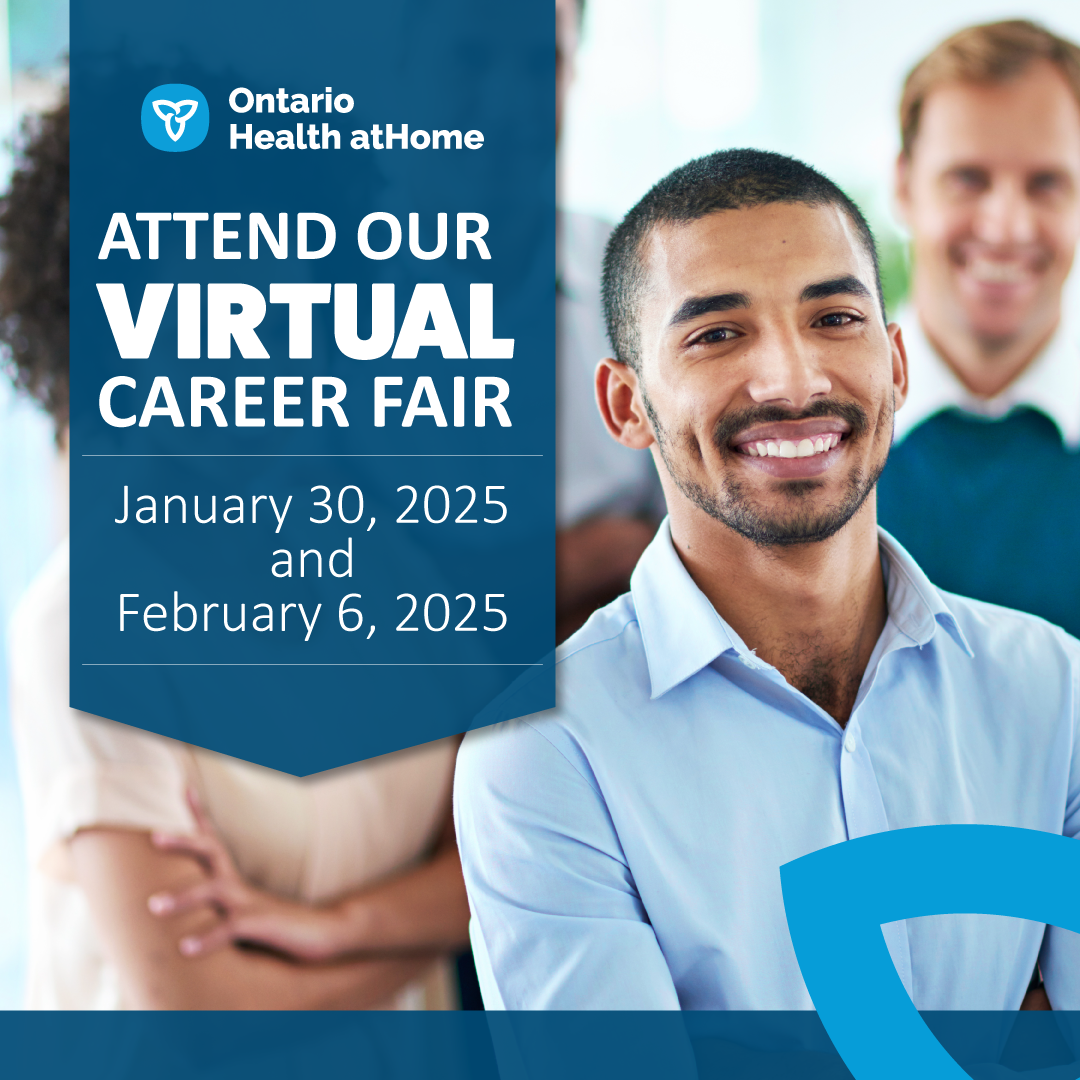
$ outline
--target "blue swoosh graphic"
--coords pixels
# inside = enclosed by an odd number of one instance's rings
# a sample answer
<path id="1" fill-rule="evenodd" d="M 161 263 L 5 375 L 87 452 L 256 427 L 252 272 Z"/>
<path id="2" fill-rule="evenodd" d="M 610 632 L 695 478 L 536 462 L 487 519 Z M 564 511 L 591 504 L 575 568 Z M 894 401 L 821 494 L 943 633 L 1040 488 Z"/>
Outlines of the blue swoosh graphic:
<path id="1" fill-rule="evenodd" d="M 908 996 L 890 958 L 881 929 L 882 923 L 935 914 L 975 913 L 1019 917 L 1080 932 L 1080 843 L 1060 835 L 1010 827 L 974 825 L 941 825 L 884 832 L 841 843 L 785 864 L 780 871 L 789 932 L 807 989 L 834 1045 L 856 1080 L 971 1080 L 930 1032 Z M 845 921 L 832 932 L 822 932 L 821 907 L 824 896 L 843 900 Z"/>

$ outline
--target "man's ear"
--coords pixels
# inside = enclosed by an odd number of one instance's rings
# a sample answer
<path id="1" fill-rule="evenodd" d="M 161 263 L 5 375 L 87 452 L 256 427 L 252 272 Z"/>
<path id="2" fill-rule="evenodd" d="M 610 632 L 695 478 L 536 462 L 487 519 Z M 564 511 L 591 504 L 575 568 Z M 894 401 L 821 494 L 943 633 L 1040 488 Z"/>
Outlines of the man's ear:
<path id="1" fill-rule="evenodd" d="M 645 449 L 656 441 L 644 406 L 638 374 L 630 367 L 611 358 L 604 358 L 598 365 L 595 377 L 595 385 L 597 404 L 608 431 L 622 445 L 635 449 Z"/>
<path id="2" fill-rule="evenodd" d="M 896 323 L 890 323 L 887 328 L 892 351 L 892 371 L 893 375 L 895 408 L 900 408 L 906 399 L 908 391 L 908 363 L 900 325 Z"/>

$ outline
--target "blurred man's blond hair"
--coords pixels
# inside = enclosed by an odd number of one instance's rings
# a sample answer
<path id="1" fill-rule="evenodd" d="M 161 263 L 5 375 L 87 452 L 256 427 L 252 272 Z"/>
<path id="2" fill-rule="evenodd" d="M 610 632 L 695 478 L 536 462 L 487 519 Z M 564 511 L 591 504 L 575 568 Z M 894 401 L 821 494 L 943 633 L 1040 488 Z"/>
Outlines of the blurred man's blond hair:
<path id="1" fill-rule="evenodd" d="M 964 28 L 943 41 L 913 68 L 905 81 L 900 107 L 900 120 L 903 155 L 910 156 L 917 136 L 924 102 L 933 90 L 947 83 L 965 82 L 989 84 L 1006 82 L 1023 74 L 1035 62 L 1045 60 L 1057 67 L 1080 104 L 1080 47 L 1029 20 L 1008 20 Z"/>

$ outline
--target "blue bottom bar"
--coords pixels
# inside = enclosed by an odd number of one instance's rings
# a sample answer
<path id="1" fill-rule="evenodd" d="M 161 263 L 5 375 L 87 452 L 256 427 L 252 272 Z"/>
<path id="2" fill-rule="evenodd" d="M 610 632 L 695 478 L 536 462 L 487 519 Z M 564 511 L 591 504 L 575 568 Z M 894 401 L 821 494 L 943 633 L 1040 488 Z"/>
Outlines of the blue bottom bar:
<path id="1" fill-rule="evenodd" d="M 378 1080 L 618 1080 L 686 1078 L 740 1080 L 850 1078 L 814 1012 L 645 1013 L 42 1013 L 0 1012 L 0 1038 L 6 1048 L 5 1078 L 44 1080 L 331 1080 L 344 1076 Z M 922 1014 L 933 1032 L 955 1059 L 975 1077 L 1039 1076 L 1039 1080 L 1076 1080 L 1080 1068 L 1080 1013 L 938 1013 Z"/>

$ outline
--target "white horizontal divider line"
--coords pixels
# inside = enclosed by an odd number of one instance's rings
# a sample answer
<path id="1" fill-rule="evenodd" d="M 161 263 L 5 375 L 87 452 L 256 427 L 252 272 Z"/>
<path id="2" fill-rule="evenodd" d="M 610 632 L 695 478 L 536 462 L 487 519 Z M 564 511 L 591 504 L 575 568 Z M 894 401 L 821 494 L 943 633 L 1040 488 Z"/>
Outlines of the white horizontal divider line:
<path id="1" fill-rule="evenodd" d="M 544 454 L 81 454 L 82 458 L 544 458 Z"/>
<path id="2" fill-rule="evenodd" d="M 110 662 L 83 662 L 80 666 L 88 667 L 111 666 L 142 666 L 146 667 L 179 666 L 183 667 L 194 666 L 253 666 L 257 667 L 272 666 L 341 666 L 345 667 L 364 666 L 534 666 L 545 666 L 542 662 L 532 663 L 512 663 L 490 662 L 464 663 L 391 662 L 345 663 L 319 663 L 287 662 L 251 663 L 240 662 L 234 663 L 201 663 L 197 662 L 185 663 L 156 662 L 144 663 Z"/>

